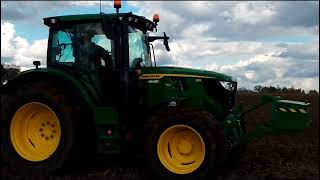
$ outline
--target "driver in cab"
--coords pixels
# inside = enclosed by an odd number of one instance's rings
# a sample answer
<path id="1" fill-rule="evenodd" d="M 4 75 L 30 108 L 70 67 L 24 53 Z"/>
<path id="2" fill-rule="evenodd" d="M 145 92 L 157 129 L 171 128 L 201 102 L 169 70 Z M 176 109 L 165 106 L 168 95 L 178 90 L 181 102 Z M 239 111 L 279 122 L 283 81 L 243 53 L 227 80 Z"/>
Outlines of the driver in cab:
<path id="1" fill-rule="evenodd" d="M 102 82 L 106 77 L 108 73 L 112 66 L 112 59 L 108 51 L 102 47 L 92 42 L 91 40 L 95 34 L 90 33 L 86 33 L 72 38 L 73 54 L 75 58 L 75 66 L 78 70 L 79 74 L 85 81 L 90 82 L 94 85 L 93 87 L 97 92 L 103 96 L 105 89 Z M 101 59 L 105 61 L 105 67 L 102 66 Z"/>
<path id="2" fill-rule="evenodd" d="M 110 55 L 109 52 L 102 47 L 92 42 L 91 40 L 94 35 L 90 33 L 85 33 L 87 34 L 83 34 L 78 37 L 74 37 L 73 40 L 73 54 L 75 58 L 75 63 L 78 68 L 82 71 L 87 72 L 97 71 L 100 69 L 101 65 L 101 58 L 105 63 L 105 67 L 111 67 L 112 65 L 112 60 Z"/>

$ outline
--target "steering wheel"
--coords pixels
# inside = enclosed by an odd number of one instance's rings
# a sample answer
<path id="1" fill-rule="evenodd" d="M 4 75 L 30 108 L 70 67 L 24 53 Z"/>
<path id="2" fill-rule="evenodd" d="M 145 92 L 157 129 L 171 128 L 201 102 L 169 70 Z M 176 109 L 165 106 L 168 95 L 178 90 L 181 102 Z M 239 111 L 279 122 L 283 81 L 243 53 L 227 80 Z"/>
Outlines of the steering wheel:
<path id="1" fill-rule="evenodd" d="M 64 54 L 64 50 L 67 48 L 65 47 L 72 44 L 70 43 L 60 43 L 58 42 L 56 49 L 56 55 L 60 56 L 59 57 L 59 61 L 60 59 Z"/>

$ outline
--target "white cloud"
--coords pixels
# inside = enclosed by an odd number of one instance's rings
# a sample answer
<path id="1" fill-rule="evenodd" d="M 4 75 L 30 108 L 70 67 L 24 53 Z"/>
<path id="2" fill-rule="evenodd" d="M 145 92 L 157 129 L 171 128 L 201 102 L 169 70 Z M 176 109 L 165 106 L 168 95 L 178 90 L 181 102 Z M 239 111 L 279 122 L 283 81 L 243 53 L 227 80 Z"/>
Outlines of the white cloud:
<path id="1" fill-rule="evenodd" d="M 253 71 L 249 71 L 245 72 L 244 76 L 249 80 L 253 80 L 255 77 L 256 73 Z"/>
<path id="2" fill-rule="evenodd" d="M 261 54 L 245 60 L 241 60 L 241 61 L 235 64 L 222 65 L 215 69 L 221 72 L 231 75 L 237 78 L 239 83 L 240 87 L 248 87 L 252 88 L 257 85 L 270 86 L 278 86 L 282 87 L 284 86 L 289 87 L 293 86 L 296 88 L 300 88 L 306 90 L 314 89 L 319 90 L 319 69 L 312 69 L 309 67 L 316 67 L 319 65 L 319 61 L 311 61 L 305 68 L 299 64 L 300 62 L 293 61 L 287 58 L 280 57 L 274 54 L 267 54 L 263 55 Z M 309 78 L 307 73 L 303 73 L 296 76 L 298 70 L 307 71 L 311 71 Z M 206 67 L 210 69 L 210 65 Z"/>
<path id="3" fill-rule="evenodd" d="M 319 39 L 315 39 L 314 41 L 310 43 L 300 44 L 293 44 L 286 49 L 287 50 L 283 52 L 279 55 L 282 57 L 288 57 L 295 58 L 303 60 L 304 59 L 318 59 L 319 57 Z"/>
<path id="4" fill-rule="evenodd" d="M 315 89 L 319 90 L 319 77 L 317 78 L 309 78 L 297 79 L 297 81 L 293 84 L 295 88 L 296 87 L 301 88 L 305 90 Z"/>
<path id="5" fill-rule="evenodd" d="M 228 63 L 225 62 L 226 58 L 231 56 L 235 57 L 235 63 L 241 60 L 243 56 L 253 56 L 257 54 L 276 54 L 285 50 L 287 47 L 282 47 L 272 44 L 265 43 L 259 42 L 251 42 L 247 41 L 239 42 L 224 42 L 213 40 L 208 41 L 205 37 L 200 37 L 190 36 L 189 38 L 181 39 L 173 41 L 170 41 L 169 45 L 171 49 L 171 52 L 166 52 L 163 47 L 162 42 L 158 43 L 160 46 L 155 46 L 156 50 L 156 53 L 162 51 L 174 57 L 173 59 L 179 62 L 176 64 L 182 64 L 186 63 L 195 65 L 201 63 L 208 63 L 210 64 L 214 62 L 219 64 Z"/>
<path id="6" fill-rule="evenodd" d="M 219 66 L 216 64 L 212 63 L 212 64 L 206 66 L 205 69 L 212 71 L 218 71 L 219 70 Z"/>
<path id="7" fill-rule="evenodd" d="M 100 5 L 100 1 L 65 1 L 64 3 L 68 4 L 69 5 L 74 5 L 82 7 L 94 6 L 98 6 Z M 102 8 L 107 8 L 108 6 L 108 8 L 112 7 L 113 3 L 112 1 L 101 1 L 101 4 Z"/>
<path id="8" fill-rule="evenodd" d="M 242 40 L 258 41 L 261 39 L 283 36 L 294 35 L 301 35 L 318 37 L 317 29 L 319 18 L 318 14 L 320 10 L 310 2 L 283 2 L 279 1 L 269 2 L 234 2 L 205 1 L 207 2 L 200 1 L 194 2 L 190 1 L 176 2 L 178 1 L 162 2 L 136 2 L 131 1 L 128 3 L 140 9 L 139 13 L 151 18 L 154 13 L 160 13 L 160 17 L 159 30 L 169 32 L 172 37 L 176 39 L 181 37 L 183 31 L 194 32 L 195 25 L 201 25 L 205 24 L 209 29 L 201 34 L 205 37 L 213 37 L 219 40 L 232 40 L 230 41 Z M 300 12 L 298 13 L 291 13 L 293 12 Z"/>
<path id="9" fill-rule="evenodd" d="M 204 24 L 194 24 L 190 26 L 191 27 L 185 29 L 181 32 L 181 36 L 189 38 L 201 38 L 201 35 L 205 32 L 209 30 L 209 26 L 210 25 L 202 23 Z"/>
<path id="10" fill-rule="evenodd" d="M 224 72 L 225 73 L 233 74 L 234 76 L 243 77 L 254 82 L 264 82 L 270 78 L 282 78 L 287 69 L 289 65 L 289 61 L 278 57 L 274 57 L 273 54 L 260 54 L 246 60 L 242 60 L 239 62 L 235 64 L 229 65 L 225 65 L 221 66 L 220 71 Z"/>
<path id="11" fill-rule="evenodd" d="M 272 2 L 241 2 L 237 4 L 232 9 L 228 11 L 224 11 L 221 15 L 226 18 L 227 18 L 227 20 L 233 23 L 247 24 L 252 25 L 263 24 L 267 24 L 271 21 L 273 16 L 276 12 L 274 10 L 274 6 Z"/>
<path id="12" fill-rule="evenodd" d="M 38 22 L 42 21 L 43 16 L 44 17 L 58 15 L 67 15 L 69 10 L 73 10 L 75 8 L 82 13 L 87 13 L 87 8 L 97 7 L 97 13 L 100 5 L 100 1 L 27 1 L 27 3 L 24 1 L 4 1 L 6 2 L 1 1 L 1 20 L 8 21 L 15 21 L 13 22 L 22 21 L 27 21 L 35 25 L 39 24 Z M 101 5 L 102 11 L 107 11 L 113 7 L 113 1 L 101 1 Z M 59 12 L 59 14 L 56 13 Z"/>
<path id="13" fill-rule="evenodd" d="M 10 23 L 6 22 L 1 22 L 1 56 L 9 57 L 14 55 L 14 49 L 11 42 L 14 39 L 15 33 L 14 25 Z"/>
<path id="14" fill-rule="evenodd" d="M 45 66 L 46 64 L 47 41 L 47 39 L 37 40 L 35 41 L 31 44 L 24 38 L 16 35 L 16 31 L 15 30 L 14 25 L 8 22 L 1 22 L 1 56 L 4 57 L 11 57 L 12 59 L 12 64 L 14 64 L 21 67 L 21 70 L 24 70 L 29 69 L 34 67 L 33 62 L 34 61 L 36 60 L 41 61 L 41 65 Z"/>

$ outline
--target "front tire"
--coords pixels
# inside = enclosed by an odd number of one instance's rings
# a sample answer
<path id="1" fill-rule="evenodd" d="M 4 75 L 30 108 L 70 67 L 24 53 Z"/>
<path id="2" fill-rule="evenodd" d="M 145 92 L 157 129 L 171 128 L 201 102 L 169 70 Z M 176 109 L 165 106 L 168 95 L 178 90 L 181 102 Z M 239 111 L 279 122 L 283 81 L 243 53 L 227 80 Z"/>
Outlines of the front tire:
<path id="1" fill-rule="evenodd" d="M 218 176 L 221 171 L 222 170 L 226 155 L 226 149 L 224 133 L 222 129 L 213 115 L 203 110 L 190 108 L 173 108 L 166 112 L 160 113 L 151 118 L 147 126 L 147 130 L 145 142 L 146 162 L 152 173 L 150 174 L 152 178 L 169 179 L 211 179 Z"/>

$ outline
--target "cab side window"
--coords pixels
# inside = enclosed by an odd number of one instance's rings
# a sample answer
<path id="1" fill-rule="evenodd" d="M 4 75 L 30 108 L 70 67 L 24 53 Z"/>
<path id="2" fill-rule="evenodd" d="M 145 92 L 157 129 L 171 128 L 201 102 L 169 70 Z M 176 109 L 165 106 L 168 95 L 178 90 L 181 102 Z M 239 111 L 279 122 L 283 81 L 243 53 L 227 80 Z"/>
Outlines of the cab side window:
<path id="1" fill-rule="evenodd" d="M 63 28 L 56 29 L 52 30 L 51 40 L 50 57 L 50 62 L 56 64 L 63 64 L 67 65 L 80 64 L 84 66 L 91 62 L 89 54 L 95 53 L 94 48 L 89 48 L 85 51 L 82 50 L 85 48 L 81 48 L 81 37 L 83 36 L 90 35 L 89 44 L 94 44 L 98 46 L 102 51 L 102 49 L 106 50 L 109 54 L 111 58 L 111 64 L 114 64 L 114 59 L 113 48 L 112 43 L 113 45 L 113 40 L 107 38 L 102 29 L 101 23 L 89 23 L 85 24 L 80 24 Z M 101 65 L 106 66 L 104 61 L 101 59 Z"/>

